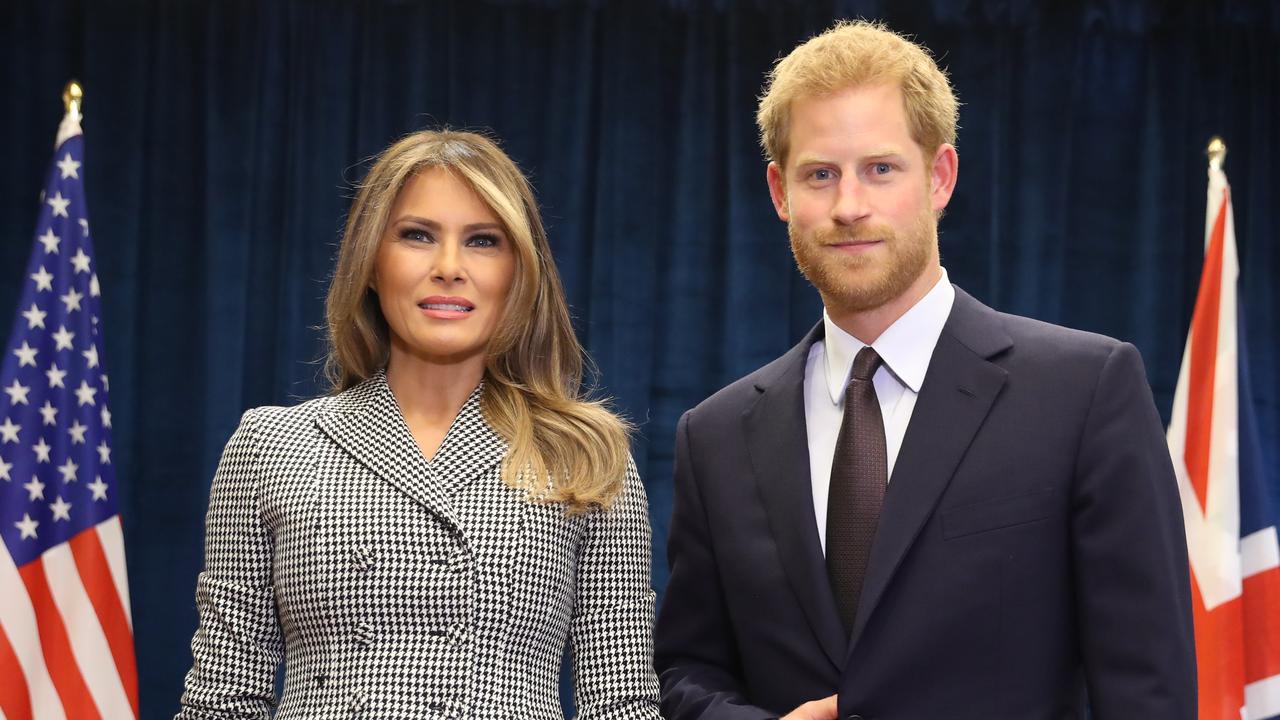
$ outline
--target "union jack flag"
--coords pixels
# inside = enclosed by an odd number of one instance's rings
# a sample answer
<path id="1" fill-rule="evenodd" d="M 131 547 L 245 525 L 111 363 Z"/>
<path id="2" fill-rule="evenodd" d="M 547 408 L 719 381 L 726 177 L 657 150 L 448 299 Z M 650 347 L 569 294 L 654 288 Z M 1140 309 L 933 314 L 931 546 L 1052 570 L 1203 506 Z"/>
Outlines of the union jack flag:
<path id="1" fill-rule="evenodd" d="M 1167 437 L 1180 487 L 1192 574 L 1200 720 L 1257 720 L 1280 717 L 1280 544 L 1276 538 L 1280 518 L 1267 491 L 1267 469 L 1261 460 L 1258 430 L 1252 407 L 1241 312 L 1237 299 L 1238 262 L 1230 190 L 1219 156 L 1210 161 L 1205 262 L 1176 391 Z"/>
<path id="2" fill-rule="evenodd" d="M 123 542 L 113 460 L 108 376 L 104 364 L 99 282 L 95 269 L 84 191 L 83 138 L 75 108 L 63 120 L 41 200 L 35 238 L 17 314 L 0 367 L 0 631 L 0 715 L 9 720 L 138 717 L 137 683 Z"/>

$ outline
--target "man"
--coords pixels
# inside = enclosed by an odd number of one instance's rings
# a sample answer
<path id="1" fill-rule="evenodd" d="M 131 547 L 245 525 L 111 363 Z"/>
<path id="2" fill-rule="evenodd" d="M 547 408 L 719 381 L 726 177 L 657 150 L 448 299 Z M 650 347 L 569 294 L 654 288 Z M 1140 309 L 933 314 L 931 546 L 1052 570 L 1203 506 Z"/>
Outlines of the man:
<path id="1" fill-rule="evenodd" d="M 949 283 L 939 261 L 936 224 L 957 182 L 956 99 L 945 76 L 925 50 L 877 24 L 842 23 L 797 48 L 774 69 L 758 112 L 772 202 L 788 229 L 796 262 L 825 302 L 823 321 L 791 351 L 686 412 L 677 429 L 675 500 L 669 542 L 671 575 L 658 622 L 656 657 L 668 719 L 826 718 L 988 720 L 1083 717 L 1089 704 L 1096 719 L 1193 719 L 1196 683 L 1186 551 L 1176 483 L 1140 358 L 1131 344 L 993 311 Z"/>

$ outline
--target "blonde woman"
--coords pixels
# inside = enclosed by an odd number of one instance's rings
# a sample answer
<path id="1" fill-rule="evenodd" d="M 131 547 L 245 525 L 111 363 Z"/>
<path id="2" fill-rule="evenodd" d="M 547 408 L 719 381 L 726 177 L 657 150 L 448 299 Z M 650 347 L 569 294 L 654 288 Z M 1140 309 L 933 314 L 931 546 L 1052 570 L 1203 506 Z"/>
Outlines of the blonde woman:
<path id="1" fill-rule="evenodd" d="M 267 717 L 276 702 L 273 680 L 282 661 L 286 672 L 276 718 L 561 718 L 557 681 L 565 641 L 572 645 L 576 704 L 583 718 L 657 718 L 658 685 L 652 669 L 650 539 L 645 494 L 629 456 L 627 424 L 580 393 L 583 360 L 530 185 L 511 160 L 491 141 L 474 133 L 418 132 L 388 147 L 374 164 L 351 209 L 326 304 L 331 350 L 327 367 L 335 394 L 294 407 L 250 409 L 228 444 L 211 488 L 205 561 L 196 592 L 200 618 L 179 718 Z"/>

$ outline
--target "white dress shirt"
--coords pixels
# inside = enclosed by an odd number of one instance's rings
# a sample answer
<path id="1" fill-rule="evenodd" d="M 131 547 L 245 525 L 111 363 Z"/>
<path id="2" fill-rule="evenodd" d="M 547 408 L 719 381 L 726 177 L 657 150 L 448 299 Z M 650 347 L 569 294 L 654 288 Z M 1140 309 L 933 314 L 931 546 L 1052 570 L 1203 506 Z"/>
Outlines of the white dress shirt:
<path id="1" fill-rule="evenodd" d="M 872 378 L 884 422 L 888 474 L 891 479 L 899 450 L 936 344 L 953 305 L 955 293 L 944 268 L 940 278 L 930 291 L 895 322 L 871 345 L 883 361 Z M 820 542 L 825 553 L 827 505 L 831 470 L 836 442 L 843 419 L 844 393 L 856 354 L 866 345 L 838 327 L 824 310 L 823 318 L 825 337 L 812 345 L 806 363 L 804 382 L 806 425 L 814 509 Z"/>

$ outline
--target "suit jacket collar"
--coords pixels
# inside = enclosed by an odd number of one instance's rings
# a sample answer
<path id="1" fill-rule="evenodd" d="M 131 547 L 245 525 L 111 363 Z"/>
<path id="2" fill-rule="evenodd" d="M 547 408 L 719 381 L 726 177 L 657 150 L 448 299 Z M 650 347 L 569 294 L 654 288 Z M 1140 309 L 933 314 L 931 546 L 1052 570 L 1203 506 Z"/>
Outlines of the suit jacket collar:
<path id="1" fill-rule="evenodd" d="M 383 480 L 398 488 L 413 500 L 443 517 L 456 527 L 457 521 L 451 499 L 454 494 L 502 459 L 508 445 L 485 421 L 480 406 L 484 383 L 476 387 L 459 411 L 434 457 L 429 462 L 423 455 L 411 433 L 383 372 L 379 371 L 363 382 L 329 399 L 317 416 L 316 423 L 332 440 Z"/>
<path id="2" fill-rule="evenodd" d="M 837 668 L 841 668 L 909 548 L 923 527 L 1004 383 L 1006 371 L 988 361 L 1013 345 L 997 313 L 956 287 L 955 302 L 934 351 L 902 445 L 886 497 L 863 588 L 862 601 L 851 636 L 846 638 L 830 587 L 813 510 L 803 388 L 805 366 L 811 344 L 824 336 L 822 322 L 812 329 L 799 344 L 758 373 L 754 383 L 759 395 L 744 413 L 744 429 L 757 486 L 789 580 L 821 646 Z"/>
<path id="3" fill-rule="evenodd" d="M 954 306 L 935 349 L 900 450 L 886 495 L 862 590 L 861 601 L 849 644 L 852 651 L 903 559 L 936 506 L 968 448 L 1006 382 L 1007 370 L 990 361 L 1013 345 L 999 314 L 957 288 Z"/>

